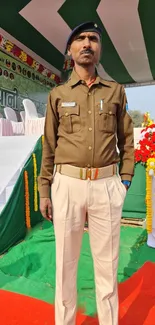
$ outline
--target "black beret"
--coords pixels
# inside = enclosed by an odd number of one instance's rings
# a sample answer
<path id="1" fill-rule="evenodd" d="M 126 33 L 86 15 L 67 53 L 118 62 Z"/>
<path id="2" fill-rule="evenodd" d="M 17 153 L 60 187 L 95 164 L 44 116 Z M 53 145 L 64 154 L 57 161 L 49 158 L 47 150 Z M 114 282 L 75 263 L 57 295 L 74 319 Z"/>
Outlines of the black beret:
<path id="1" fill-rule="evenodd" d="M 79 25 L 74 28 L 69 36 L 67 41 L 65 53 L 66 53 L 69 45 L 71 45 L 73 38 L 77 35 L 83 32 L 94 32 L 98 33 L 101 38 L 102 33 L 102 29 L 95 23 L 91 21 L 88 22 L 86 22 Z"/>

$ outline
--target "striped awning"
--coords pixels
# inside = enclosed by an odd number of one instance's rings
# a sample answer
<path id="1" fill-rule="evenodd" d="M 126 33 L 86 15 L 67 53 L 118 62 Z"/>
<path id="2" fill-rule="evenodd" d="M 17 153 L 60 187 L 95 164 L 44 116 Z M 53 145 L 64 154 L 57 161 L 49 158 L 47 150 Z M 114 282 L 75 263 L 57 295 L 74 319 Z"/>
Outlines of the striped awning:
<path id="1" fill-rule="evenodd" d="M 129 84 L 150 83 L 154 81 L 155 75 L 155 0 L 56 0 L 0 0 L 0 33 L 18 46 L 42 64 L 48 69 L 52 69 L 53 72 L 59 75 L 62 69 L 64 61 L 64 52 L 66 41 L 71 30 L 77 25 L 85 21 L 92 20 L 103 28 L 103 50 L 99 70 L 103 78 L 115 80 L 123 84 Z"/>

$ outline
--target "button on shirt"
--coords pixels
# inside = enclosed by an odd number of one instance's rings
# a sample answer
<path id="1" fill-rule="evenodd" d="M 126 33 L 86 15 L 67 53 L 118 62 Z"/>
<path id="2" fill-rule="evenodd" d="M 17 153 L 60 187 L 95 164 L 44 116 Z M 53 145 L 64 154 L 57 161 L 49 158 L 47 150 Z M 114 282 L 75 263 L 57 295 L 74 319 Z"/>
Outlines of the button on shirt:
<path id="1" fill-rule="evenodd" d="M 117 83 L 103 80 L 99 75 L 89 89 L 85 82 L 81 80 L 74 70 L 73 71 L 70 78 L 67 82 L 52 89 L 49 95 L 45 123 L 43 152 L 41 170 L 39 178 L 39 185 L 40 197 L 49 197 L 51 183 L 52 183 L 54 164 L 68 164 L 79 167 L 104 167 L 116 163 L 120 161 L 120 174 L 122 179 L 131 181 L 134 169 L 134 152 L 133 129 L 133 124 L 131 118 L 126 110 L 126 106 L 127 102 L 125 92 L 123 87 Z M 119 149 L 119 154 L 116 145 L 116 143 Z"/>

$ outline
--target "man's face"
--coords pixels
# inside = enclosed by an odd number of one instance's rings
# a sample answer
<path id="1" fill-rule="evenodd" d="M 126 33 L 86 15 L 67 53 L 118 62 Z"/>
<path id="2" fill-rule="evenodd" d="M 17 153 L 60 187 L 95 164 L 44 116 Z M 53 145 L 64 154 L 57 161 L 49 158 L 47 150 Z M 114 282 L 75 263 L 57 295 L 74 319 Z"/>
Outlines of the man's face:
<path id="1" fill-rule="evenodd" d="M 99 36 L 98 33 L 92 32 L 82 32 L 74 38 L 72 42 L 68 51 L 68 54 L 72 56 L 73 61 L 78 65 L 85 66 L 95 65 L 98 64 L 100 58 L 101 52 L 101 41 Z"/>

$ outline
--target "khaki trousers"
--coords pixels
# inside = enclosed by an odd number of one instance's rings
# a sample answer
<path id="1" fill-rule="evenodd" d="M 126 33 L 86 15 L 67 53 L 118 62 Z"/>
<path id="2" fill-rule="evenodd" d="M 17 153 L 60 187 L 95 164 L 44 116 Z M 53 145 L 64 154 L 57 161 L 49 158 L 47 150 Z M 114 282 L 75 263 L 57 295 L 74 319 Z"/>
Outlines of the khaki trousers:
<path id="1" fill-rule="evenodd" d="M 120 225 L 122 209 L 126 193 L 126 189 L 117 175 L 107 178 L 96 180 L 83 180 L 77 179 L 56 173 L 52 185 L 53 218 L 56 242 L 56 285 L 55 308 L 55 321 L 56 325 L 75 325 L 76 319 L 76 305 L 77 291 L 76 286 L 77 272 L 77 268 L 86 216 L 88 212 L 88 219 L 90 243 L 94 264 L 96 291 L 96 296 L 98 316 L 100 325 L 118 325 L 118 306 L 117 283 L 117 272 L 119 251 Z"/>

